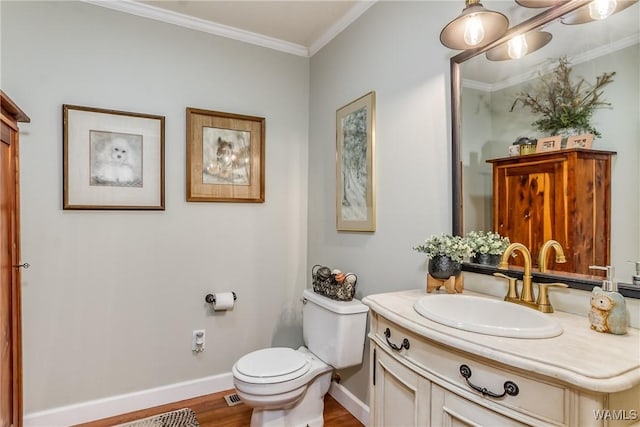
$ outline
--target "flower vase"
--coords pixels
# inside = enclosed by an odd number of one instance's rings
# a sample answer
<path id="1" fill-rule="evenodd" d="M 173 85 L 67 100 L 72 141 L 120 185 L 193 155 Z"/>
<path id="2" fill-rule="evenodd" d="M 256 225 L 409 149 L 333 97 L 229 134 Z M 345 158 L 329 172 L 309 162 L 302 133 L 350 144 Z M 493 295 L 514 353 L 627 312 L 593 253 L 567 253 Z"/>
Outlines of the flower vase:
<path id="1" fill-rule="evenodd" d="M 477 253 L 470 259 L 472 263 L 480 264 L 484 265 L 497 266 L 500 261 L 501 255 L 495 254 L 481 253 Z"/>
<path id="2" fill-rule="evenodd" d="M 444 255 L 437 255 L 430 258 L 428 265 L 428 271 L 431 276 L 435 278 L 445 280 L 452 276 L 457 276 L 461 273 L 462 269 L 461 263 L 455 261 L 449 257 Z"/>

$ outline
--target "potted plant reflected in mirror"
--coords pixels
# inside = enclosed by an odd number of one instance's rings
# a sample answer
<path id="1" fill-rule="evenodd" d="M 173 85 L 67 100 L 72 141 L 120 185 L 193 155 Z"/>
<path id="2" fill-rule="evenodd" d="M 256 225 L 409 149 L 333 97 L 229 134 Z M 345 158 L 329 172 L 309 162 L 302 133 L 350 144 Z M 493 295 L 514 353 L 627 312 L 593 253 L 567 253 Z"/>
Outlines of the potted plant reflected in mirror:
<path id="1" fill-rule="evenodd" d="M 592 116 L 596 109 L 612 107 L 610 103 L 603 100 L 603 88 L 613 82 L 613 77 L 617 72 L 605 72 L 596 77 L 596 82 L 592 84 L 588 82 L 583 78 L 575 78 L 571 75 L 573 70 L 566 56 L 558 59 L 557 64 L 551 71 L 545 74 L 540 74 L 534 86 L 529 86 L 518 94 L 511 107 L 510 111 L 514 111 L 518 103 L 540 117 L 531 125 L 545 136 L 561 135 L 563 139 L 562 143 L 566 145 L 566 139 L 570 136 L 585 134 L 592 134 L 596 137 L 602 136 L 591 123 Z"/>
<path id="2" fill-rule="evenodd" d="M 477 264 L 490 265 L 494 266 L 498 265 L 502 255 L 510 243 L 509 238 L 494 232 L 476 231 L 470 231 L 464 237 L 470 249 L 471 253 L 470 261 Z"/>
<path id="3" fill-rule="evenodd" d="M 429 257 L 428 272 L 433 278 L 445 280 L 452 276 L 458 276 L 462 270 L 462 262 L 465 257 L 470 255 L 471 251 L 465 239 L 459 236 L 443 234 L 433 235 L 422 244 L 412 248 L 419 252 L 424 253 Z"/>

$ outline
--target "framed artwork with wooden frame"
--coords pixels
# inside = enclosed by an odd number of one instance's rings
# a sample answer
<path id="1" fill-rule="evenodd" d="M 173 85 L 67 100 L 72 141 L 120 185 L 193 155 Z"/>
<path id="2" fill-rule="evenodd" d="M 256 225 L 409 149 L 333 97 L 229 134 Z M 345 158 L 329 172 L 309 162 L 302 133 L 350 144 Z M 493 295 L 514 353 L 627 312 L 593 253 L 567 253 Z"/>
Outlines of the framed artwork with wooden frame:
<path id="1" fill-rule="evenodd" d="M 550 152 L 560 150 L 561 146 L 561 136 L 555 136 L 551 137 L 542 138 L 538 139 L 536 149 L 536 153 Z"/>
<path id="2" fill-rule="evenodd" d="M 567 142 L 567 148 L 582 148 L 591 149 L 594 136 L 593 134 L 581 134 L 583 135 L 572 136 L 568 137 Z"/>
<path id="3" fill-rule="evenodd" d="M 337 149 L 336 162 L 336 227 L 338 231 L 357 231 L 370 232 L 375 231 L 376 224 L 375 217 L 374 160 L 375 124 L 375 92 L 372 91 L 337 110 L 336 117 L 336 145 Z"/>
<path id="4" fill-rule="evenodd" d="M 187 201 L 198 202 L 245 202 L 262 203 L 265 199 L 265 118 L 191 108 L 187 108 Z"/>
<path id="5" fill-rule="evenodd" d="M 64 104 L 63 112 L 63 209 L 68 210 L 78 209 L 93 210 L 165 210 L 164 186 L 164 133 L 165 117 L 161 116 L 70 105 Z"/>

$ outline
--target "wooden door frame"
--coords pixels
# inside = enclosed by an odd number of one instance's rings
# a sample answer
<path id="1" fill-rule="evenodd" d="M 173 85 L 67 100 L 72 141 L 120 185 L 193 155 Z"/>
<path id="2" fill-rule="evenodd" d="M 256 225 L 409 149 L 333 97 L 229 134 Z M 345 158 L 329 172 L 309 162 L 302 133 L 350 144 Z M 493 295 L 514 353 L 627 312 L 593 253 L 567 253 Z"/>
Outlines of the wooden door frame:
<path id="1" fill-rule="evenodd" d="M 6 407 L 11 409 L 9 414 L 0 413 L 0 422 L 8 421 L 10 426 L 17 427 L 22 427 L 23 421 L 22 376 L 21 304 L 20 210 L 19 183 L 19 130 L 16 122 L 30 122 L 29 117 L 0 90 L 1 107 L 0 120 L 2 128 L 2 138 L 0 144 L 9 146 L 8 151 L 10 167 L 14 176 L 8 178 L 13 185 L 13 189 L 8 186 L 9 194 L 8 199 L 13 193 L 13 203 L 9 203 L 6 213 L 9 218 L 9 237 L 8 241 L 9 255 L 6 267 L 9 273 L 9 283 L 0 285 L 8 287 L 8 301 L 4 301 L 10 312 L 8 342 L 10 362 L 10 371 L 9 376 L 6 380 L 11 389 L 10 404 Z"/>

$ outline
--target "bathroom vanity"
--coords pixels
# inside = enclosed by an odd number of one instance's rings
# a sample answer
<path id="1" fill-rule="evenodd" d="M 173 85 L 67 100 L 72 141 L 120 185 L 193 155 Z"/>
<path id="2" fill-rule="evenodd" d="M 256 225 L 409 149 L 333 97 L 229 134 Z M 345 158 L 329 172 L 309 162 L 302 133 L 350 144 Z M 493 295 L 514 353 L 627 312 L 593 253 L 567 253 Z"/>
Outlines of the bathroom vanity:
<path id="1" fill-rule="evenodd" d="M 434 322 L 420 315 L 413 306 L 421 298 L 438 298 L 438 294 L 426 294 L 422 289 L 366 296 L 362 301 L 370 307 L 370 426 L 400 426 L 505 425 L 606 426 L 629 425 L 640 422 L 640 336 L 637 329 L 630 329 L 626 335 L 618 336 L 591 331 L 586 317 L 560 312 L 544 315 L 554 317 L 564 330 L 561 335 L 544 339 L 510 338 L 470 332 Z"/>

